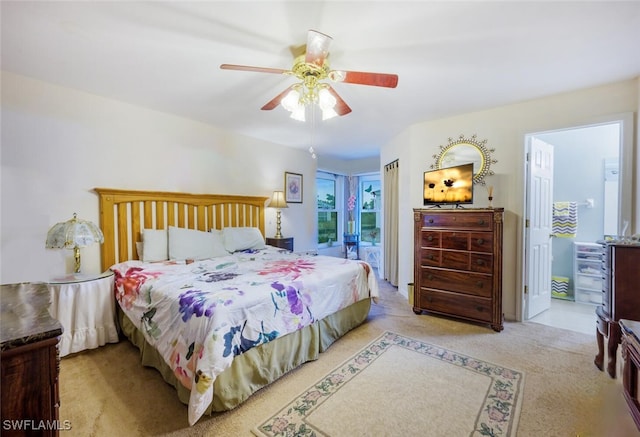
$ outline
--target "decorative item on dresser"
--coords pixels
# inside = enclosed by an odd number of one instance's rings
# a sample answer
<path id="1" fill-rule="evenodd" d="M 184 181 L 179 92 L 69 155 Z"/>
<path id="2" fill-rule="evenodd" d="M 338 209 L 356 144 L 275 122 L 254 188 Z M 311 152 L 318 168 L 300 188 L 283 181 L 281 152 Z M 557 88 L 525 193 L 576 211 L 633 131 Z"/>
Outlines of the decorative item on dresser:
<path id="1" fill-rule="evenodd" d="M 65 329 L 60 339 L 59 352 L 61 357 L 84 350 L 96 348 L 107 343 L 117 343 L 119 339 L 116 323 L 116 312 L 114 294 L 114 273 L 109 270 L 99 275 L 89 275 L 73 274 L 51 279 L 47 284 L 51 294 L 51 303 L 49 309 L 51 316 L 59 321 Z"/>
<path id="2" fill-rule="evenodd" d="M 607 371 L 612 378 L 616 378 L 616 363 L 617 349 L 621 339 L 621 333 L 618 321 L 622 319 L 640 320 L 640 295 L 638 289 L 640 282 L 640 244 L 624 244 L 616 242 L 603 242 L 604 249 L 603 253 L 602 270 L 603 277 L 602 286 L 603 291 L 602 298 L 602 304 L 596 308 L 597 331 L 596 336 L 598 351 L 594 363 L 600 370 L 604 370 L 604 339 L 608 337 L 607 348 L 608 358 Z"/>
<path id="3" fill-rule="evenodd" d="M 623 319 L 619 319 L 619 325 L 621 330 L 622 356 L 624 361 L 623 374 L 623 384 L 624 396 L 627 402 L 630 412 L 639 431 L 640 429 L 640 350 L 640 322 Z"/>
<path id="4" fill-rule="evenodd" d="M 61 428 L 68 429 L 69 423 L 59 421 L 59 400 L 58 379 L 59 371 L 58 340 L 63 331 L 61 324 L 50 316 L 48 309 L 50 295 L 46 284 L 41 283 L 2 284 L 0 293 L 1 379 L 2 383 L 1 402 L 2 436 L 13 436 L 29 435 L 48 436 L 57 436 Z"/>
<path id="5" fill-rule="evenodd" d="M 414 209 L 414 289 L 413 310 L 417 315 L 424 311 L 491 325 L 496 332 L 503 330 L 502 293 L 502 249 L 503 207 L 494 209 Z"/>
<path id="6" fill-rule="evenodd" d="M 294 248 L 294 237 L 278 238 L 274 238 L 266 237 L 266 244 L 272 246 L 287 250 L 292 252 Z"/>

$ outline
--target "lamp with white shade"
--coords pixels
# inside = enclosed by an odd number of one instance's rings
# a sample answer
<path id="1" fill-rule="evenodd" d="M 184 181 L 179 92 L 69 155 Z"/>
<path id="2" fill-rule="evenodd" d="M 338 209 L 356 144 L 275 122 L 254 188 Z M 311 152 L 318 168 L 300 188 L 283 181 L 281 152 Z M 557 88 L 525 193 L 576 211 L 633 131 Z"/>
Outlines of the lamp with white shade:
<path id="1" fill-rule="evenodd" d="M 285 198 L 284 191 L 274 191 L 270 202 L 269 207 L 276 208 L 277 219 L 277 223 L 276 232 L 275 238 L 283 238 L 281 231 L 281 208 L 288 208 Z"/>
<path id="2" fill-rule="evenodd" d="M 54 225 L 48 232 L 45 247 L 59 249 L 73 249 L 74 253 L 74 273 L 80 273 L 81 265 L 80 248 L 88 246 L 97 243 L 104 243 L 104 235 L 98 226 L 89 221 L 78 219 L 74 212 L 73 218 L 65 222 L 61 222 Z"/>

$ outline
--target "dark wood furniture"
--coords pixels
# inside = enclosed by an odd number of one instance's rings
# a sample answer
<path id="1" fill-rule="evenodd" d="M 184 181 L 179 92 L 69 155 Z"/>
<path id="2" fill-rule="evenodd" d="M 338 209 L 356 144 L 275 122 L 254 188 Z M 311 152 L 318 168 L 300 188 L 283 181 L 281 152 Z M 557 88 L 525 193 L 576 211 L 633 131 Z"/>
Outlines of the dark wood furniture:
<path id="1" fill-rule="evenodd" d="M 359 234 L 355 233 L 354 234 L 344 233 L 343 236 L 343 241 L 345 248 L 345 258 L 348 258 L 348 253 L 349 255 L 350 250 L 355 250 L 356 259 L 359 259 Z"/>
<path id="2" fill-rule="evenodd" d="M 294 237 L 278 238 L 274 238 L 266 237 L 266 244 L 272 246 L 288 250 L 289 251 L 293 251 L 294 245 Z"/>
<path id="3" fill-rule="evenodd" d="M 623 374 L 623 392 L 631 414 L 638 430 L 640 430 L 640 337 L 640 322 L 623 319 L 619 319 L 619 324 L 621 332 L 622 356 L 624 361 Z"/>
<path id="4" fill-rule="evenodd" d="M 621 339 L 621 334 L 618 322 L 621 319 L 640 320 L 640 245 L 612 243 L 603 243 L 603 259 L 602 263 L 603 283 L 603 289 L 602 304 L 596 308 L 596 316 L 597 326 L 596 337 L 598 349 L 594 362 L 599 369 L 603 371 L 604 357 L 604 339 L 607 338 L 607 351 L 608 355 L 607 372 L 612 378 L 616 378 L 616 363 L 617 349 Z"/>
<path id="5" fill-rule="evenodd" d="M 2 436 L 36 435 L 41 436 L 57 436 L 61 428 L 68 427 L 68 423 L 59 421 L 59 398 L 58 383 L 59 367 L 58 342 L 63 326 L 49 315 L 48 308 L 50 292 L 46 284 L 25 283 L 1 286 L 1 316 L 0 321 L 1 331 L 1 379 L 2 383 L 1 402 Z"/>
<path id="6" fill-rule="evenodd" d="M 417 315 L 424 311 L 491 325 L 494 330 L 500 332 L 503 328 L 502 293 L 502 258 L 503 208 L 488 209 L 414 209 L 414 291 L 413 310 Z"/>

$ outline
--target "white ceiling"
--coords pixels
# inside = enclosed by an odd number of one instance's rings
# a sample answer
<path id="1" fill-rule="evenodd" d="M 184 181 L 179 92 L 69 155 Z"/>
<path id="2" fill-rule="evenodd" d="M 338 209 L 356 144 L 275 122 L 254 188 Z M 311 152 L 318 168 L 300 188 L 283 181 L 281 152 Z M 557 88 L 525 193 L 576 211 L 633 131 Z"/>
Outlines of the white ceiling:
<path id="1" fill-rule="evenodd" d="M 306 149 L 312 144 L 318 153 L 349 159 L 377 155 L 380 147 L 413 123 L 459 114 L 640 76 L 640 2 L 526 2 L 513 0 L 500 2 L 414 1 L 331 1 L 69 2 L 1 1 L 1 61 L 3 70 L 200 121 L 263 140 Z M 288 76 L 218 69 L 222 63 L 290 69 L 293 59 L 289 47 L 304 44 L 308 28 L 333 36 L 330 52 L 331 67 L 338 69 L 399 74 L 398 88 L 392 89 L 340 83 L 332 85 L 354 112 L 331 120 L 303 123 L 290 119 L 282 108 L 264 112 L 259 109 L 296 80 Z"/>

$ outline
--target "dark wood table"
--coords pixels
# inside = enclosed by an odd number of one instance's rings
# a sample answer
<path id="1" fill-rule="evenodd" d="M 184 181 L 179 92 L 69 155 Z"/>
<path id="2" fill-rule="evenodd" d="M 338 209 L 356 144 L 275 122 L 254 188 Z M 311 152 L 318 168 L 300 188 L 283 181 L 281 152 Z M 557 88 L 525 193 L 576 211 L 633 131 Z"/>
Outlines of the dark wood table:
<path id="1" fill-rule="evenodd" d="M 623 390 L 625 399 L 627 402 L 630 412 L 637 427 L 640 431 L 640 404 L 639 400 L 640 352 L 640 322 L 622 319 L 619 322 L 622 338 L 622 356 L 624 361 L 623 374 Z"/>

